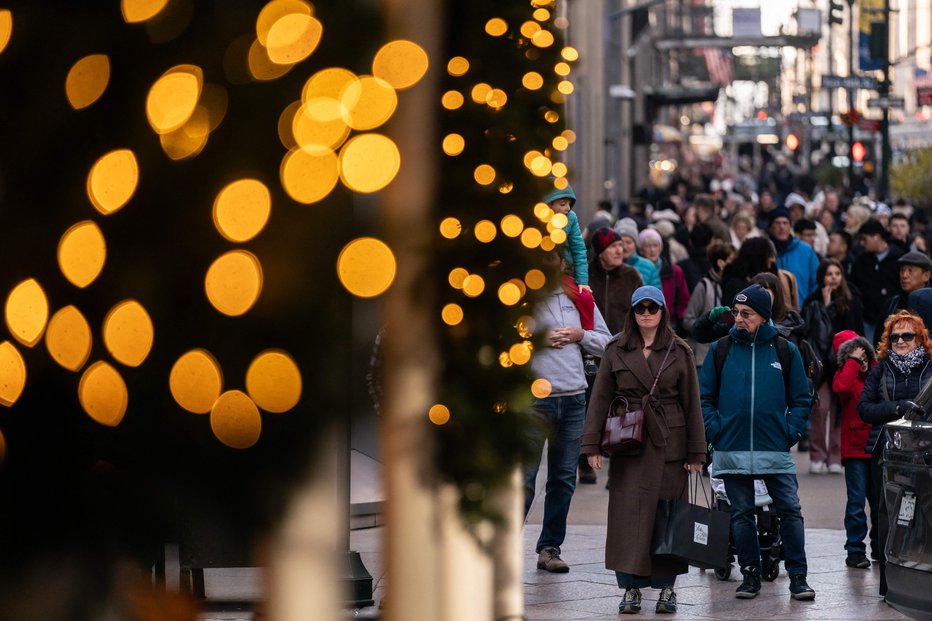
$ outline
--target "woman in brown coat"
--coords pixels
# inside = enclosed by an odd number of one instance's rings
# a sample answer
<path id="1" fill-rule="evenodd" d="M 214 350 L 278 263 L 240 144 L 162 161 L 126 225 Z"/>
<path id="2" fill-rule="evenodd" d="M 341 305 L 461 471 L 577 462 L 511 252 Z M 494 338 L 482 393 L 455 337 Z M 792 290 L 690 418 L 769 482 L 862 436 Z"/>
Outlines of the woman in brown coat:
<path id="1" fill-rule="evenodd" d="M 688 565 L 650 557 L 650 546 L 658 499 L 686 499 L 688 473 L 700 471 L 707 448 L 701 411 L 697 373 L 692 350 L 672 330 L 662 292 L 655 287 L 645 286 L 634 291 L 626 330 L 607 344 L 594 384 L 581 439 L 581 451 L 595 470 L 601 469 L 602 459 L 599 446 L 604 422 L 613 399 L 619 395 L 626 397 L 632 409 L 643 408 L 645 417 L 645 445 L 634 454 L 620 453 L 611 456 L 609 467 L 609 499 L 606 550 L 606 567 L 615 571 L 619 587 L 626 592 L 618 608 L 620 613 L 635 613 L 640 610 L 641 588 L 651 587 L 661 589 L 655 612 L 676 612 L 675 576 L 688 571 Z M 659 370 L 660 374 L 652 398 L 647 398 Z M 660 366 L 669 348 L 669 355 L 661 371 Z"/>

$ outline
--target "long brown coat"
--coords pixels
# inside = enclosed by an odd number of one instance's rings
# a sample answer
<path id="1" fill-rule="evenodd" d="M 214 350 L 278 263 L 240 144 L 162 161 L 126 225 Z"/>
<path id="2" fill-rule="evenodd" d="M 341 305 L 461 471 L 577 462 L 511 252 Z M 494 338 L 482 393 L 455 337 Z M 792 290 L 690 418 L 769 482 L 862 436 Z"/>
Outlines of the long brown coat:
<path id="1" fill-rule="evenodd" d="M 672 337 L 675 341 L 650 403 L 645 409 L 645 446 L 636 454 L 616 454 L 609 460 L 609 505 L 605 560 L 607 568 L 640 576 L 664 577 L 685 573 L 689 568 L 684 564 L 651 558 L 649 551 L 658 500 L 662 498 L 688 498 L 686 462 L 699 464 L 704 461 L 707 447 L 701 410 L 697 373 L 693 354 L 686 342 L 669 332 L 658 336 L 647 359 L 642 353 L 640 339 L 635 337 L 628 344 L 626 334 L 620 335 L 607 344 L 594 384 L 581 439 L 581 454 L 598 454 L 602 430 L 609 406 L 616 395 L 627 396 L 632 410 L 640 407 L 648 393 Z"/>

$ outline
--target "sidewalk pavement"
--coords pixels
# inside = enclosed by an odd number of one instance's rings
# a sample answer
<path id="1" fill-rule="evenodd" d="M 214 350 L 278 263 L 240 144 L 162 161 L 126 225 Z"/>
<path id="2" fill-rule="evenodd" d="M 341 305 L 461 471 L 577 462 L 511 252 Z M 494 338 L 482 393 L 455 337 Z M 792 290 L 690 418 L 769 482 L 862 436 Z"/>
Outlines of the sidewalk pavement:
<path id="1" fill-rule="evenodd" d="M 808 473 L 808 455 L 794 452 L 799 472 L 800 496 L 806 527 L 806 544 L 809 567 L 808 583 L 818 592 L 814 601 L 802 602 L 789 599 L 788 577 L 781 562 L 780 576 L 773 582 L 764 582 L 760 596 L 751 600 L 737 600 L 733 594 L 740 581 L 740 571 L 734 566 L 730 580 L 720 581 L 712 571 L 691 570 L 676 580 L 679 612 L 672 618 L 710 620 L 741 619 L 795 620 L 802 619 L 837 620 L 862 619 L 890 620 L 907 618 L 883 603 L 878 593 L 879 571 L 876 566 L 866 569 L 853 569 L 845 566 L 843 518 L 845 499 L 844 477 L 837 475 L 812 475 Z M 525 555 L 523 577 L 527 621 L 559 620 L 564 621 L 618 620 L 617 606 L 622 594 L 615 582 L 614 574 L 603 566 L 608 493 L 604 488 L 605 474 L 600 472 L 598 485 L 579 485 L 574 497 L 562 557 L 570 566 L 569 574 L 552 574 L 536 569 L 535 543 L 541 527 L 544 471 L 543 467 L 538 482 L 539 495 L 535 499 L 523 535 Z M 384 597 L 390 576 L 386 576 L 382 548 L 383 526 L 351 531 L 351 548 L 358 552 L 372 577 L 376 604 Z M 259 576 L 233 575 L 234 570 L 207 570 L 207 595 L 212 596 L 212 582 L 218 596 L 224 587 L 242 596 L 246 583 L 259 583 Z M 649 589 L 644 591 L 642 615 L 654 615 L 653 607 L 659 592 Z M 378 606 L 356 611 L 347 611 L 345 618 L 378 618 Z M 255 619 L 252 615 L 203 614 L 200 619 Z"/>

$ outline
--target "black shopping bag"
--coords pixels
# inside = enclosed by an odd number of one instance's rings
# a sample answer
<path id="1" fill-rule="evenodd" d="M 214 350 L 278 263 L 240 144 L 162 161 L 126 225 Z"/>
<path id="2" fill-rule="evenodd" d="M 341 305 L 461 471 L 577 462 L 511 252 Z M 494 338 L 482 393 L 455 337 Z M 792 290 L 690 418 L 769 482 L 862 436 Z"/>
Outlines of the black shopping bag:
<path id="1" fill-rule="evenodd" d="M 710 507 L 698 505 L 688 501 L 660 499 L 658 505 L 651 545 L 651 555 L 677 560 L 702 569 L 724 568 L 728 566 L 728 547 L 730 527 L 730 514 Z M 697 473 L 696 477 L 702 479 Z"/>

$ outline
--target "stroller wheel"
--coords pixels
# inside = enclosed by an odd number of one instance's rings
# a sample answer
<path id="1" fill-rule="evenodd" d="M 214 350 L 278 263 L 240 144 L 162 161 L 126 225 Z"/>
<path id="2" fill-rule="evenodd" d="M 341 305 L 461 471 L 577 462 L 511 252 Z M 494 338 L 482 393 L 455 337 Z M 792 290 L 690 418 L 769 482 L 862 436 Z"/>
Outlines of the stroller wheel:
<path id="1" fill-rule="evenodd" d="M 779 576 L 780 570 L 780 566 L 779 559 L 773 559 L 764 563 L 762 575 L 763 580 L 770 582 L 774 581 Z"/>
<path id="2" fill-rule="evenodd" d="M 721 581 L 725 581 L 729 579 L 731 575 L 732 571 L 732 565 L 730 564 L 723 568 L 716 568 L 714 571 L 716 578 Z"/>

